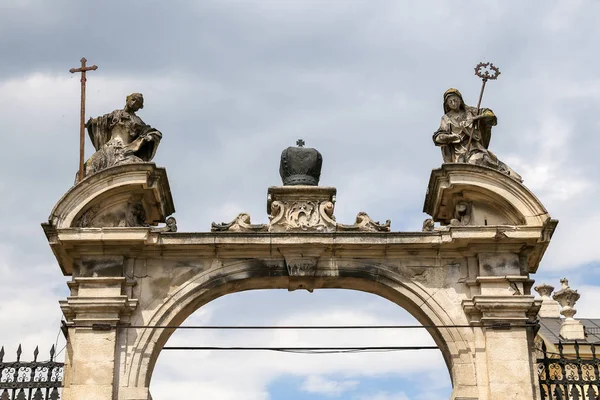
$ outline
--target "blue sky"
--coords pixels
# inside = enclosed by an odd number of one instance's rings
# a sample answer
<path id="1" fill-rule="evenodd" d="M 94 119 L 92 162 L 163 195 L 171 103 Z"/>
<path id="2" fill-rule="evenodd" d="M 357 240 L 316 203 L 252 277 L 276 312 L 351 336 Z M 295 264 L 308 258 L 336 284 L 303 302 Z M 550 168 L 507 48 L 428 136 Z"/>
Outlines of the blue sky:
<path id="1" fill-rule="evenodd" d="M 139 116 L 164 134 L 154 162 L 167 168 L 180 231 L 208 232 L 211 222 L 229 221 L 240 212 L 250 212 L 254 223 L 266 222 L 265 205 L 267 187 L 279 184 L 278 165 L 281 151 L 301 137 L 324 156 L 321 184 L 338 187 L 336 215 L 339 222 L 351 223 L 360 210 L 377 220 L 392 219 L 392 231 L 419 231 L 423 220 L 422 206 L 430 171 L 441 164 L 441 155 L 430 139 L 442 116 L 442 93 L 450 87 L 459 88 L 468 104 L 476 105 L 480 84 L 472 69 L 480 61 L 492 61 L 503 71 L 499 79 L 488 84 L 482 105 L 494 109 L 499 121 L 492 134 L 491 149 L 524 178 L 525 183 L 560 222 L 535 279 L 557 285 L 564 275 L 582 295 L 577 316 L 600 317 L 600 247 L 597 243 L 600 149 L 600 79 L 597 75 L 600 3 L 596 0 L 472 1 L 320 0 L 86 1 L 3 0 L 0 6 L 0 130 L 3 140 L 0 149 L 0 216 L 4 226 L 0 233 L 0 279 L 3 297 L 0 307 L 1 342 L 9 354 L 22 342 L 27 355 L 38 344 L 42 350 L 55 342 L 61 317 L 57 301 L 68 295 L 67 287 L 40 227 L 59 198 L 72 185 L 78 163 L 79 78 L 68 73 L 83 55 L 100 68 L 88 76 L 88 116 L 97 116 L 122 107 L 127 93 L 142 92 L 146 102 Z M 190 392 L 215 400 L 243 399 L 322 398 L 385 400 L 448 399 L 450 380 L 439 351 L 409 353 L 314 356 L 216 353 L 162 354 L 152 381 L 154 400 L 168 400 Z M 382 298 L 351 291 L 258 292 L 227 295 L 199 309 L 185 324 L 311 324 L 417 324 L 406 312 Z M 374 342 L 431 344 L 431 338 L 418 332 L 327 335 L 183 332 L 175 334 L 170 343 L 318 344 Z M 332 388 L 327 394 L 308 391 L 308 387 Z M 91 143 L 87 142 L 86 155 L 92 155 Z"/>

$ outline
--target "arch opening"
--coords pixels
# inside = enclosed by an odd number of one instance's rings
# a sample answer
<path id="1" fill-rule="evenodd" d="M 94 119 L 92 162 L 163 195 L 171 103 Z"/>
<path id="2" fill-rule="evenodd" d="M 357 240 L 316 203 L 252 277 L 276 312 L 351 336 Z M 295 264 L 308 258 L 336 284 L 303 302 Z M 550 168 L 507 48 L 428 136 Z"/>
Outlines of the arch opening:
<path id="1" fill-rule="evenodd" d="M 451 382 L 442 354 L 438 349 L 417 351 L 377 352 L 340 354 L 295 354 L 276 352 L 196 352 L 162 351 L 153 373 L 150 389 L 154 400 L 177 398 L 194 393 L 202 397 L 221 399 L 280 399 L 328 398 L 385 399 L 448 399 L 451 391 Z M 409 312 L 380 296 L 357 290 L 328 290 L 307 291 L 259 290 L 245 291 L 220 297 L 198 308 L 181 326 L 210 325 L 246 326 L 255 325 L 269 326 L 294 325 L 421 325 Z M 179 329 L 169 338 L 167 346 L 192 346 L 301 347 L 402 346 L 435 345 L 433 338 L 424 328 L 414 329 L 322 330 L 212 331 Z"/>
<path id="2" fill-rule="evenodd" d="M 365 267 L 364 262 L 355 261 L 339 269 L 336 276 L 311 277 L 310 286 L 320 289 L 347 289 L 371 293 L 388 300 L 404 309 L 422 325 L 433 326 L 426 329 L 438 346 L 448 369 L 453 388 L 453 396 L 460 392 L 474 390 L 477 385 L 472 346 L 474 334 L 470 328 L 456 327 L 467 323 L 458 298 L 463 295 L 450 288 L 426 286 L 434 280 L 419 280 L 402 275 L 395 269 L 379 264 Z M 263 267 L 257 267 L 256 263 L 244 261 L 223 266 L 217 274 L 213 269 L 210 273 L 198 274 L 169 291 L 169 295 L 158 305 L 154 305 L 152 315 L 144 320 L 144 324 L 149 327 L 128 334 L 124 341 L 130 354 L 120 387 L 149 388 L 154 367 L 163 347 L 176 329 L 157 328 L 156 326 L 179 326 L 193 313 L 208 303 L 227 294 L 260 289 L 286 289 L 290 287 L 299 287 L 297 279 L 284 273 L 276 273 Z M 357 268 L 358 263 L 365 268 Z"/>

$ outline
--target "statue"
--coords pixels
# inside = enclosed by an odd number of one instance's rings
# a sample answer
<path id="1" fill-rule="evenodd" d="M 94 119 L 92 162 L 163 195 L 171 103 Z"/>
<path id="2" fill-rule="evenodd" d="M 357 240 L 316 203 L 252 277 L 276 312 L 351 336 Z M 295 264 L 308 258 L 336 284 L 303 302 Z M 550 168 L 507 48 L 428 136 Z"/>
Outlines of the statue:
<path id="1" fill-rule="evenodd" d="M 139 93 L 133 93 L 127 97 L 124 109 L 114 111 L 108 114 L 95 118 L 90 118 L 86 124 L 89 136 L 96 151 L 85 163 L 85 177 L 110 167 L 125 164 L 147 162 L 151 161 L 155 154 L 162 135 L 159 131 L 145 124 L 135 113 L 143 107 L 143 95 Z"/>
<path id="2" fill-rule="evenodd" d="M 501 161 L 488 149 L 491 137 L 491 128 L 497 124 L 497 117 L 489 108 L 477 108 L 465 105 L 461 93 L 456 89 L 450 88 L 444 94 L 444 101 L 443 105 L 444 111 L 439 129 L 434 133 L 433 138 L 435 145 L 441 147 L 444 163 L 469 163 L 493 168 L 510 176 L 522 183 L 522 177 Z"/>

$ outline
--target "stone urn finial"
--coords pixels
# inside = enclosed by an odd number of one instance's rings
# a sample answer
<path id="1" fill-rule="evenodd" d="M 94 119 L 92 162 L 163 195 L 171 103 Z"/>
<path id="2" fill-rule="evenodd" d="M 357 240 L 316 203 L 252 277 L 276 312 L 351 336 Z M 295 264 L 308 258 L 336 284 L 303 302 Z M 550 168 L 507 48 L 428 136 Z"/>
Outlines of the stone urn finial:
<path id="1" fill-rule="evenodd" d="M 562 288 L 553 295 L 553 299 L 557 301 L 562 306 L 561 314 L 565 316 L 566 320 L 574 320 L 573 316 L 576 314 L 577 310 L 574 308 L 575 304 L 580 297 L 580 295 L 577 291 L 570 288 L 567 278 L 562 278 L 560 281 Z"/>
<path id="2" fill-rule="evenodd" d="M 561 307 L 558 302 L 552 299 L 551 295 L 554 290 L 554 286 L 544 283 L 539 285 L 534 288 L 537 293 L 541 296 L 542 303 L 539 311 L 538 316 L 542 318 L 560 318 Z"/>
<path id="3" fill-rule="evenodd" d="M 535 287 L 534 286 L 534 290 L 540 295 L 543 300 L 550 300 L 551 298 L 550 296 L 554 290 L 554 286 L 544 283 Z"/>
<path id="4" fill-rule="evenodd" d="M 295 186 L 299 185 L 314 186 L 318 186 L 322 165 L 322 156 L 315 148 L 306 148 L 304 140 L 300 139 L 296 142 L 297 147 L 289 147 L 282 151 L 280 165 L 280 174 L 284 186 Z"/>

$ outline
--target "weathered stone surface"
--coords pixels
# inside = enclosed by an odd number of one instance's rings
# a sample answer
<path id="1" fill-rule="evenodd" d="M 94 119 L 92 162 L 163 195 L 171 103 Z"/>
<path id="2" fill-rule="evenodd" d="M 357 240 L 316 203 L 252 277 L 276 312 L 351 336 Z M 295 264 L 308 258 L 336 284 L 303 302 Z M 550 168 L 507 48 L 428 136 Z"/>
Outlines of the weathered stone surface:
<path id="1" fill-rule="evenodd" d="M 554 290 L 554 286 L 545 283 L 534 287 L 535 291 L 539 293 L 541 297 L 542 303 L 538 316 L 542 318 L 560 318 L 560 312 L 561 308 L 559 303 L 551 298 L 551 295 Z"/>
<path id="2" fill-rule="evenodd" d="M 336 230 L 336 221 L 333 215 L 335 201 L 336 189 L 329 187 L 297 186 L 285 187 L 269 187 L 267 208 L 270 220 L 268 230 L 272 232 L 309 231 L 332 232 Z"/>
<path id="3" fill-rule="evenodd" d="M 585 339 L 585 331 L 581 322 L 574 319 L 574 316 L 578 311 L 574 308 L 575 304 L 580 297 L 580 295 L 577 291 L 570 288 L 568 280 L 564 277 L 560 281 L 562 288 L 553 295 L 553 299 L 559 303 L 561 307 L 560 313 L 565 317 L 560 330 L 560 336 L 566 340 L 581 340 Z"/>
<path id="4" fill-rule="evenodd" d="M 268 193 L 267 211 L 270 220 L 268 224 L 252 224 L 248 213 L 241 213 L 232 221 L 228 223 L 212 223 L 211 232 L 252 232 L 256 233 L 281 232 L 389 232 L 391 222 L 388 220 L 382 224 L 370 218 L 366 212 L 359 212 L 354 224 L 350 225 L 337 223 L 334 214 L 336 188 L 329 187 L 299 186 L 270 187 Z"/>
<path id="5" fill-rule="evenodd" d="M 216 232 L 227 232 L 225 231 L 234 232 L 265 232 L 269 230 L 265 224 L 252 224 L 250 219 L 250 215 L 246 213 L 240 213 L 234 220 L 228 223 L 212 223 L 211 231 Z"/>
<path id="6" fill-rule="evenodd" d="M 507 176 L 486 168 L 466 164 L 446 165 L 433 176 L 427 202 L 435 219 L 447 224 L 442 228 L 418 232 L 384 232 L 390 225 L 376 223 L 363 213 L 354 225 L 340 227 L 332 215 L 336 189 L 311 186 L 271 187 L 268 208 L 271 219 L 269 226 L 254 226 L 243 213 L 230 224 L 222 224 L 226 232 L 192 233 L 154 230 L 149 227 L 79 228 L 72 222 L 86 209 L 74 200 L 79 198 L 89 205 L 105 191 L 105 200 L 120 199 L 121 191 L 136 182 L 156 194 L 157 202 L 152 210 L 163 217 L 171 197 L 161 196 L 155 180 L 147 181 L 154 168 L 129 170 L 133 165 L 121 166 L 118 174 L 102 178 L 107 169 L 87 179 L 91 187 L 77 189 L 60 201 L 44 230 L 64 272 L 72 276 L 70 296 L 60 304 L 68 324 L 69 334 L 64 399 L 78 399 L 88 386 L 90 398 L 106 400 L 141 400 L 150 398 L 148 387 L 157 358 L 173 331 L 159 326 L 178 325 L 200 307 L 221 296 L 241 291 L 260 289 L 317 290 L 325 287 L 358 290 L 379 295 L 401 306 L 423 324 L 441 350 L 454 384 L 451 399 L 503 400 L 508 399 L 536 399 L 532 383 L 536 381 L 531 354 L 532 340 L 530 326 L 543 302 L 532 297 L 530 273 L 536 269 L 554 226 L 540 203 L 523 186 Z M 485 199 L 507 206 L 493 214 L 519 224 L 507 225 L 477 224 Z M 461 201 L 468 202 L 473 209 L 467 222 L 468 208 L 454 207 Z M 83 356 L 83 348 L 92 348 L 97 352 L 92 359 Z M 130 324 L 143 327 L 114 330 L 115 324 Z M 456 200 L 458 187 L 464 194 Z M 90 366 L 102 365 L 102 372 Z M 319 205 L 311 208 L 308 201 Z"/>
<path id="7" fill-rule="evenodd" d="M 492 168 L 510 176 L 521 183 L 522 177 L 501 161 L 488 149 L 491 138 L 491 130 L 497 123 L 497 119 L 494 113 L 488 108 L 479 109 L 465 105 L 461 94 L 457 89 L 451 88 L 444 93 L 444 101 L 443 105 L 444 111 L 440 126 L 433 136 L 434 144 L 441 147 L 444 163 L 468 163 Z"/>
<path id="8" fill-rule="evenodd" d="M 128 164 L 149 162 L 153 159 L 162 136 L 160 132 L 146 124 L 135 114 L 143 105 L 144 100 L 142 93 L 134 93 L 127 96 L 125 107 L 121 110 L 116 110 L 108 114 L 95 118 L 90 118 L 86 125 L 90 139 L 96 151 L 85 163 L 85 173 L 86 177 L 112 166 Z"/>

